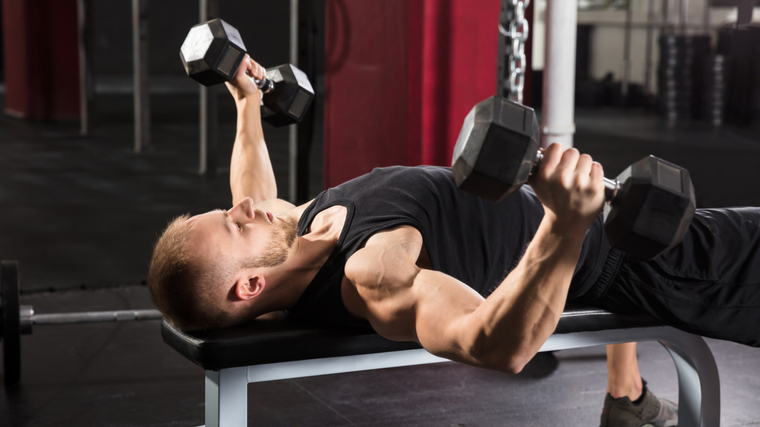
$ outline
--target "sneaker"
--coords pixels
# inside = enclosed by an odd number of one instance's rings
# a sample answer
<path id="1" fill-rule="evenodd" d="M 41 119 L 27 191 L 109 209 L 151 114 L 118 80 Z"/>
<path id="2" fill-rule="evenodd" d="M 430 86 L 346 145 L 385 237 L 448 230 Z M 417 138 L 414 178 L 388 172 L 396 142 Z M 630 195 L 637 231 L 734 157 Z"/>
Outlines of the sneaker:
<path id="1" fill-rule="evenodd" d="M 677 404 L 669 400 L 659 398 L 648 391 L 645 381 L 641 397 L 635 404 L 627 397 L 615 399 L 608 393 L 605 398 L 603 411 L 601 417 L 601 427 L 675 427 L 678 423 L 678 413 Z"/>

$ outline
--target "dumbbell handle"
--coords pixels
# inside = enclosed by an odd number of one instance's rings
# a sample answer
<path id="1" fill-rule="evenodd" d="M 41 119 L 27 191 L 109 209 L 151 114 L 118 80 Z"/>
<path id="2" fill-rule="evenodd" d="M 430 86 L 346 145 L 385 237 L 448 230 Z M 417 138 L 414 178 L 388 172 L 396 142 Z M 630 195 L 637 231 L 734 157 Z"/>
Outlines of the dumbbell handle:
<path id="1" fill-rule="evenodd" d="M 617 194 L 620 187 L 620 183 L 616 180 L 611 179 L 604 177 L 603 180 L 604 185 L 605 199 L 607 202 L 611 202 Z M 537 171 L 541 161 L 544 157 L 540 150 L 537 154 L 536 160 L 531 171 L 531 175 L 535 174 Z"/>
<path id="2" fill-rule="evenodd" d="M 274 84 L 271 79 L 266 78 L 266 77 L 260 80 L 256 78 L 252 77 L 251 77 L 255 83 L 263 93 L 267 93 L 274 89 Z M 248 74 L 247 70 L 245 74 Z"/>
<path id="3" fill-rule="evenodd" d="M 130 310 L 106 311 L 79 312 L 69 313 L 35 314 L 32 306 L 21 306 L 19 310 L 21 330 L 23 334 L 30 334 L 33 325 L 67 324 L 82 323 L 99 323 L 150 320 L 159 320 L 163 317 L 158 310 L 152 309 Z"/>

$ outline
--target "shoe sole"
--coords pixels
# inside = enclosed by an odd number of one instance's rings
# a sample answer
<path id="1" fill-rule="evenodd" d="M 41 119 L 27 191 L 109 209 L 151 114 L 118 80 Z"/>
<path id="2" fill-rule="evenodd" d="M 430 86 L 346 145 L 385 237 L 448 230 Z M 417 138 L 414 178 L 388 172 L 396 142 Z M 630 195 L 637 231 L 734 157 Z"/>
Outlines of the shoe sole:
<path id="1" fill-rule="evenodd" d="M 663 424 L 659 423 L 646 423 L 641 425 L 640 427 L 678 427 L 677 420 L 674 424 L 673 420 L 669 420 Z"/>

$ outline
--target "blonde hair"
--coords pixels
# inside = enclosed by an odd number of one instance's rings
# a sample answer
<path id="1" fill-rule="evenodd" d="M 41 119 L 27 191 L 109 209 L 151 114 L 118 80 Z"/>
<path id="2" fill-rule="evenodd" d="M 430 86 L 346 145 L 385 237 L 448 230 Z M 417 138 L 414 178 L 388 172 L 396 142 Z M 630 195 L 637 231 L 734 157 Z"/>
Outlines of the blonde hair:
<path id="1" fill-rule="evenodd" d="M 225 281 L 234 274 L 231 264 L 215 262 L 211 268 L 201 268 L 199 260 L 191 254 L 188 236 L 192 227 L 188 222 L 189 215 L 185 214 L 172 220 L 156 242 L 150 264 L 147 283 L 154 303 L 168 321 L 184 331 L 214 329 L 228 326 L 234 323 L 233 314 L 225 311 L 219 295 L 219 284 Z"/>

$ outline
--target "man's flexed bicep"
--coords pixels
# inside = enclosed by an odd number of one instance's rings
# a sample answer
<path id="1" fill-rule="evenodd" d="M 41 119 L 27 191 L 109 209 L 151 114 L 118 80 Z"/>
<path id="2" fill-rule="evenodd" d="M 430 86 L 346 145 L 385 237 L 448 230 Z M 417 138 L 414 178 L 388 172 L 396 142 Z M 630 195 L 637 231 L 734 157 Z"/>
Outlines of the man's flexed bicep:
<path id="1" fill-rule="evenodd" d="M 478 316 L 474 315 L 485 301 L 480 295 L 465 284 L 446 274 L 418 267 L 415 263 L 416 255 L 409 256 L 406 245 L 398 245 L 390 247 L 369 246 L 357 252 L 348 262 L 345 269 L 346 276 L 351 284 L 348 290 L 344 289 L 343 300 L 350 312 L 369 321 L 375 331 L 386 338 L 398 341 L 416 341 L 433 354 L 459 362 L 492 369 L 507 370 L 504 366 L 488 363 L 480 357 L 482 343 L 479 339 L 484 324 L 477 324 Z"/>
<path id="2" fill-rule="evenodd" d="M 523 301 L 510 283 L 504 283 L 501 295 L 493 295 L 485 300 L 471 288 L 451 277 L 439 272 L 422 270 L 416 279 L 415 288 L 419 300 L 415 312 L 415 327 L 419 343 L 431 353 L 462 363 L 509 373 L 517 373 L 535 354 L 545 338 L 531 337 L 531 325 L 525 325 L 526 312 L 535 310 L 530 301 Z M 550 326 L 552 319 L 545 319 Z"/>
<path id="3" fill-rule="evenodd" d="M 277 187 L 271 161 L 265 141 L 261 121 L 261 93 L 252 78 L 263 79 L 266 75 L 265 69 L 246 55 L 239 68 L 233 80 L 226 84 L 235 101 L 237 109 L 237 123 L 236 136 L 230 164 L 230 184 L 234 205 L 247 197 L 253 198 L 254 204 L 277 199 Z"/>
<path id="4" fill-rule="evenodd" d="M 536 353 L 554 330 L 562 312 L 582 240 L 555 235 L 550 232 L 551 224 L 543 223 L 518 265 L 486 300 L 460 281 L 443 273 L 421 268 L 416 265 L 419 253 L 418 241 L 400 239 L 389 244 L 369 245 L 354 254 L 346 265 L 345 274 L 351 285 L 343 294 L 343 299 L 352 314 L 366 318 L 377 332 L 388 339 L 417 341 L 429 352 L 454 361 L 510 373 L 518 372 Z"/>

